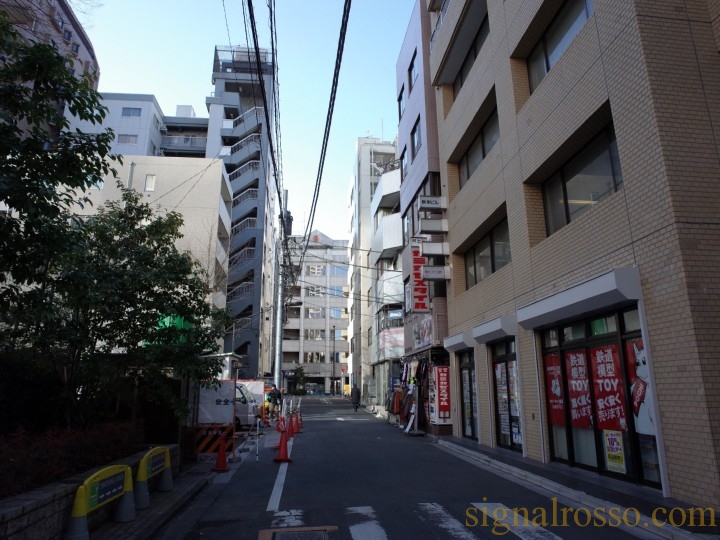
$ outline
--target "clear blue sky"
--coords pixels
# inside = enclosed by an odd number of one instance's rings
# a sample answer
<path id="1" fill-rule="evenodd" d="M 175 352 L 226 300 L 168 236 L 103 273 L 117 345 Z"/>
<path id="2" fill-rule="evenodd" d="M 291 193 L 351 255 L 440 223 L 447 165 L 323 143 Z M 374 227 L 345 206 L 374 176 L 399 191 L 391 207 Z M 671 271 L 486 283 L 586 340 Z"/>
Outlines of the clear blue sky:
<path id="1" fill-rule="evenodd" d="M 192 105 L 198 117 L 208 117 L 204 99 L 213 91 L 211 80 L 215 45 L 247 45 L 252 43 L 250 27 L 246 29 L 241 0 L 105 0 L 104 4 L 89 8 L 85 13 L 78 13 L 94 46 L 101 72 L 99 91 L 154 94 L 165 115 L 175 115 L 177 105 Z M 329 142 L 313 227 L 336 239 L 348 238 L 346 211 L 350 189 L 357 137 L 370 136 L 391 140 L 396 136 L 398 124 L 395 81 L 395 65 L 415 0 L 354 0 L 351 8 Z M 276 0 L 276 14 L 283 180 L 288 193 L 288 208 L 294 215 L 294 234 L 302 234 L 306 226 L 318 170 L 344 4 L 344 0 Z M 270 48 L 267 1 L 257 0 L 253 3 L 261 48 Z"/>

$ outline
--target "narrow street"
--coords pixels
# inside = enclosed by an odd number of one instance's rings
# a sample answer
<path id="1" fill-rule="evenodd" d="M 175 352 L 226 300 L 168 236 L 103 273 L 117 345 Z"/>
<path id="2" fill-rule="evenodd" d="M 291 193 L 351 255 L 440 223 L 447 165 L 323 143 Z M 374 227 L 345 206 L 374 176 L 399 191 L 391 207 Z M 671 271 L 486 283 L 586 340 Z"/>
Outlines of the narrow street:
<path id="1" fill-rule="evenodd" d="M 287 447 L 290 462 L 276 462 L 273 447 L 279 440 L 279 432 L 266 427 L 257 444 L 248 444 L 242 463 L 229 471 L 216 473 L 212 483 L 172 519 L 157 538 L 164 540 L 290 538 L 317 539 L 324 538 L 363 540 L 444 538 L 453 539 L 493 538 L 499 536 L 526 538 L 629 538 L 641 534 L 651 538 L 642 528 L 619 528 L 608 515 L 605 526 L 598 526 L 592 509 L 566 509 L 559 494 L 506 479 L 445 451 L 425 437 L 412 437 L 363 408 L 355 413 L 348 399 L 314 396 L 302 400 L 302 431 L 289 440 Z M 538 526 L 527 524 L 522 513 L 526 510 L 530 521 L 537 519 Z"/>

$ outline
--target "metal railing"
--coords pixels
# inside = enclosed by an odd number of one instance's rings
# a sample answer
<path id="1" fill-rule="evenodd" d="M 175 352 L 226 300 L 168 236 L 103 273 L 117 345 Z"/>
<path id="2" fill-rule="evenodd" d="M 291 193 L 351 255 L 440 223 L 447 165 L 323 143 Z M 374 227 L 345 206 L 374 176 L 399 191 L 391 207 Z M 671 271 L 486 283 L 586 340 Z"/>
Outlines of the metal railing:
<path id="1" fill-rule="evenodd" d="M 239 178 L 247 172 L 259 169 L 260 164 L 260 160 L 254 160 L 246 163 L 228 175 L 228 178 L 230 182 L 234 181 L 235 179 Z"/>
<path id="2" fill-rule="evenodd" d="M 232 226 L 231 233 L 233 235 L 237 234 L 242 231 L 253 228 L 256 228 L 257 218 L 247 218 Z"/>

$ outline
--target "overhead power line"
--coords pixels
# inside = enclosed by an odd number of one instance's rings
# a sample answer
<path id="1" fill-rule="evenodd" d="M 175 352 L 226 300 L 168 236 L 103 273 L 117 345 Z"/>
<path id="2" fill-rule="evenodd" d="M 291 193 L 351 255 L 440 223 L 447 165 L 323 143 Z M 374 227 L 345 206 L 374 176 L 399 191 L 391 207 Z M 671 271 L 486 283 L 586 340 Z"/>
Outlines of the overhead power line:
<path id="1" fill-rule="evenodd" d="M 309 218 L 305 231 L 306 243 L 301 256 L 301 264 L 308 246 L 318 199 L 322 176 L 332 120 L 339 76 L 340 68 L 342 60 L 345 38 L 351 5 L 351 0 L 345 0 L 337 51 L 329 104 L 325 127 L 319 164 Z"/>

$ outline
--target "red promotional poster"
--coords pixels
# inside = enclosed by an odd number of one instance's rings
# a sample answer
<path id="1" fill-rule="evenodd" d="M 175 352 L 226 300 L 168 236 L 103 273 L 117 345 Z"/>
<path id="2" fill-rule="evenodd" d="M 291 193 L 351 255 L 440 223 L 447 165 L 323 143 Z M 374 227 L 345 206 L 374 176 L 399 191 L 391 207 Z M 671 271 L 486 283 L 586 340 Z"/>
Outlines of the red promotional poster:
<path id="1" fill-rule="evenodd" d="M 546 393 L 548 402 L 549 415 L 550 423 L 554 425 L 565 425 L 564 401 L 560 357 L 558 354 L 547 354 L 545 358 Z"/>
<path id="2" fill-rule="evenodd" d="M 597 418 L 597 427 L 604 430 L 627 431 L 626 406 L 625 391 L 623 386 L 619 355 L 617 345 L 611 344 L 590 348 L 590 358 L 593 375 L 593 382 L 594 400 Z"/>
<path id="3" fill-rule="evenodd" d="M 438 409 L 441 417 L 450 417 L 450 380 L 449 367 L 445 366 L 436 366 L 437 374 L 438 404 Z"/>
<path id="4" fill-rule="evenodd" d="M 575 350 L 564 353 L 568 383 L 568 399 L 570 404 L 571 422 L 572 427 L 583 428 L 591 428 L 591 401 L 589 383 L 587 368 L 587 361 L 584 350 Z"/>

